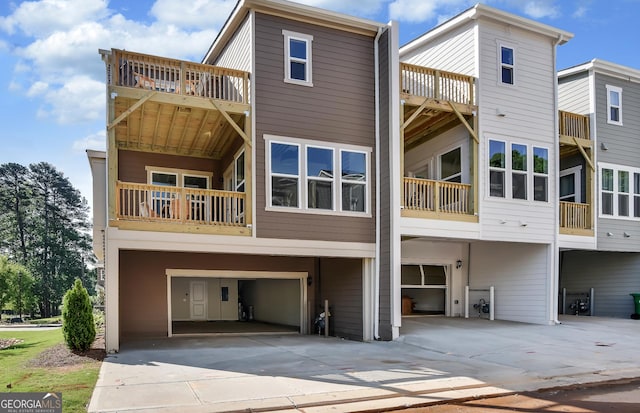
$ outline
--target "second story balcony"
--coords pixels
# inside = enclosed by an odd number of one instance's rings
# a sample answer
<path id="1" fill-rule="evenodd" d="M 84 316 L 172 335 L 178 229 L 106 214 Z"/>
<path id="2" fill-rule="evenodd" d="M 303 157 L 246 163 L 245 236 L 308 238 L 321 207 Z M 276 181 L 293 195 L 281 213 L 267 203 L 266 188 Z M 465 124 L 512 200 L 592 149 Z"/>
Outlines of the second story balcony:
<path id="1" fill-rule="evenodd" d="M 561 234 L 571 235 L 594 236 L 593 225 L 593 187 L 595 167 L 593 159 L 593 146 L 590 134 L 590 120 L 589 116 L 559 110 L 559 132 L 560 180 L 559 225 Z"/>
<path id="2" fill-rule="evenodd" d="M 249 96 L 249 73 L 237 70 L 120 50 L 101 51 L 107 68 L 108 132 L 108 164 L 109 224 L 122 228 L 139 230 L 247 235 L 251 233 L 251 217 L 244 214 L 245 210 L 251 211 L 251 148 L 252 144 Z"/>
<path id="3" fill-rule="evenodd" d="M 401 63 L 400 78 L 403 121 L 401 128 L 402 145 L 401 160 L 404 175 L 402 185 L 402 217 L 454 220 L 476 222 L 477 186 L 478 145 L 475 97 L 475 77 L 405 63 Z"/>

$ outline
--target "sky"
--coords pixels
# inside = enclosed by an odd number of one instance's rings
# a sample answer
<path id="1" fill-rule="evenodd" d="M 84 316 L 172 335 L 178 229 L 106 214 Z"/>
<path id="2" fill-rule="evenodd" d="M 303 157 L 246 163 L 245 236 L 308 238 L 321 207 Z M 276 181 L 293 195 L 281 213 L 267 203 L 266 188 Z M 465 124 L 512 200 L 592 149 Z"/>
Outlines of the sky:
<path id="1" fill-rule="evenodd" d="M 105 150 L 105 67 L 97 50 L 116 48 L 161 56 L 200 62 L 237 0 L 48 0 L 22 1 L 0 0 L 0 141 L 0 163 L 16 162 L 24 165 L 44 161 L 51 163 L 67 177 L 91 204 L 91 174 L 85 149 Z M 486 0 L 485 4 L 571 32 L 576 36 L 558 49 L 557 68 L 562 69 L 598 58 L 640 70 L 640 0 Z M 394 20 L 399 23 L 400 45 L 404 44 L 475 4 L 475 0 L 297 0 L 305 4 L 383 22 Z"/>

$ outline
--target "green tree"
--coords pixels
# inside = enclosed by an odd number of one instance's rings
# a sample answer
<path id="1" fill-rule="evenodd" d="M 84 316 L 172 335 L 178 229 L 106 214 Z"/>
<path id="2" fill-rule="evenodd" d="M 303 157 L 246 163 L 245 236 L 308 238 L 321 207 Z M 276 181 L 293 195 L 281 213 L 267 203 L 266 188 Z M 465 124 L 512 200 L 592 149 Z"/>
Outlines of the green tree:
<path id="1" fill-rule="evenodd" d="M 33 310 L 35 306 L 35 297 L 33 293 L 34 280 L 31 274 L 27 268 L 20 264 L 10 262 L 7 256 L 0 256 L 0 308 L 2 308 L 8 303 L 12 304 L 13 308 L 20 316 Z"/>
<path id="2" fill-rule="evenodd" d="M 96 333 L 95 325 L 93 317 L 93 311 L 89 295 L 87 291 L 82 285 L 81 279 L 76 279 L 73 288 L 67 291 L 63 300 L 63 333 L 66 344 L 70 349 L 84 351 L 88 349 L 95 339 Z"/>
<path id="3" fill-rule="evenodd" d="M 5 305 L 9 302 L 10 298 L 10 279 L 12 275 L 10 264 L 7 257 L 0 255 L 0 310 L 4 309 Z"/>

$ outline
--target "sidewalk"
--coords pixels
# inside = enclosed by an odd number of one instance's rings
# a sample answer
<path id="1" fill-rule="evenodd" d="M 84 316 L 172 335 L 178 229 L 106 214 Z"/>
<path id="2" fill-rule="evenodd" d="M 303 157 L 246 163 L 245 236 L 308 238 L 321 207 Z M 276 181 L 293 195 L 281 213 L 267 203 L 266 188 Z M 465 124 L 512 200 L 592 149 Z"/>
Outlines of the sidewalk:
<path id="1" fill-rule="evenodd" d="M 560 326 L 541 326 L 497 321 L 453 319 L 424 317 L 403 319 L 403 336 L 396 342 L 361 343 L 314 336 L 275 336 L 175 338 L 133 343 L 123 346 L 122 351 L 105 359 L 89 408 L 90 412 L 122 411 L 143 412 L 159 411 L 212 412 L 249 410 L 318 412 L 322 411 L 343 412 L 422 405 L 441 401 L 640 376 L 640 357 L 637 344 L 640 340 L 640 322 L 629 320 L 567 317 Z"/>

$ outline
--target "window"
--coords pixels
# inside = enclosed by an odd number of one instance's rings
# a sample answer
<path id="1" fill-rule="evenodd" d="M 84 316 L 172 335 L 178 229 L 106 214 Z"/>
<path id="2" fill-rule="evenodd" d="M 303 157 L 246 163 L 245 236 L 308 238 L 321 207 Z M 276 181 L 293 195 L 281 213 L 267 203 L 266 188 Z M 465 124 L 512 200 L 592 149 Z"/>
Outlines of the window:
<path id="1" fill-rule="evenodd" d="M 533 147 L 534 160 L 533 158 L 534 166 L 534 173 L 533 177 L 534 183 L 534 201 L 548 201 L 548 150 L 545 148 Z"/>
<path id="2" fill-rule="evenodd" d="M 369 149 L 359 149 L 350 146 L 315 142 L 292 138 L 269 140 L 270 136 L 265 136 L 267 143 L 267 155 L 271 200 L 267 207 L 273 207 L 279 210 L 286 208 L 290 211 L 301 211 L 319 213 L 368 213 L 370 208 L 368 201 L 370 197 L 369 180 Z"/>
<path id="3" fill-rule="evenodd" d="M 579 203 L 582 202 L 581 189 L 581 166 L 570 168 L 560 171 L 559 189 L 560 193 L 560 201 L 571 202 L 575 202 Z"/>
<path id="4" fill-rule="evenodd" d="M 439 156 L 440 172 L 440 179 L 444 181 L 462 183 L 461 149 L 461 146 Z"/>
<path id="5" fill-rule="evenodd" d="M 501 82 L 504 84 L 514 84 L 514 69 L 515 65 L 514 60 L 514 49 L 506 46 L 500 45 L 500 72 Z"/>
<path id="6" fill-rule="evenodd" d="M 601 201 L 600 212 L 601 216 L 605 216 L 621 218 L 640 218 L 640 168 L 634 168 L 630 167 L 606 164 L 600 164 L 600 193 Z"/>
<path id="7" fill-rule="evenodd" d="M 622 125 L 622 89 L 618 87 L 608 85 L 606 86 L 607 94 L 607 119 L 610 124 Z"/>
<path id="8" fill-rule="evenodd" d="M 526 144 L 505 142 L 496 140 L 489 140 L 489 196 L 525 200 L 548 201 L 548 183 L 549 179 L 548 162 L 548 148 L 530 147 Z M 507 147 L 512 155 L 507 157 Z M 532 153 L 533 157 L 528 155 Z"/>
<path id="9" fill-rule="evenodd" d="M 284 37 L 284 55 L 285 75 L 284 82 L 308 86 L 313 86 L 312 81 L 312 74 L 311 45 L 313 40 L 313 36 L 283 30 L 282 33 Z"/>
<path id="10" fill-rule="evenodd" d="M 211 172 L 186 170 L 167 168 L 146 166 L 148 184 L 159 186 L 168 188 L 165 190 L 155 190 L 149 191 L 147 198 L 143 203 L 151 210 L 146 213 L 153 213 L 159 216 L 170 218 L 174 218 L 178 217 L 177 210 L 179 204 L 175 201 L 182 196 L 180 192 L 177 188 L 198 189 L 209 189 L 211 180 L 213 175 Z M 188 192 L 186 196 L 189 201 L 192 208 L 197 208 L 196 204 L 202 201 L 202 196 L 195 193 Z M 189 216 L 198 219 L 192 210 Z"/>
<path id="11" fill-rule="evenodd" d="M 512 144 L 511 148 L 512 158 L 512 197 L 515 199 L 527 199 L 527 146 L 520 144 Z"/>
<path id="12" fill-rule="evenodd" d="M 505 197 L 505 174 L 506 170 L 505 153 L 505 142 L 490 140 L 489 145 L 490 157 L 489 161 L 490 177 L 490 196 L 495 197 Z"/>

